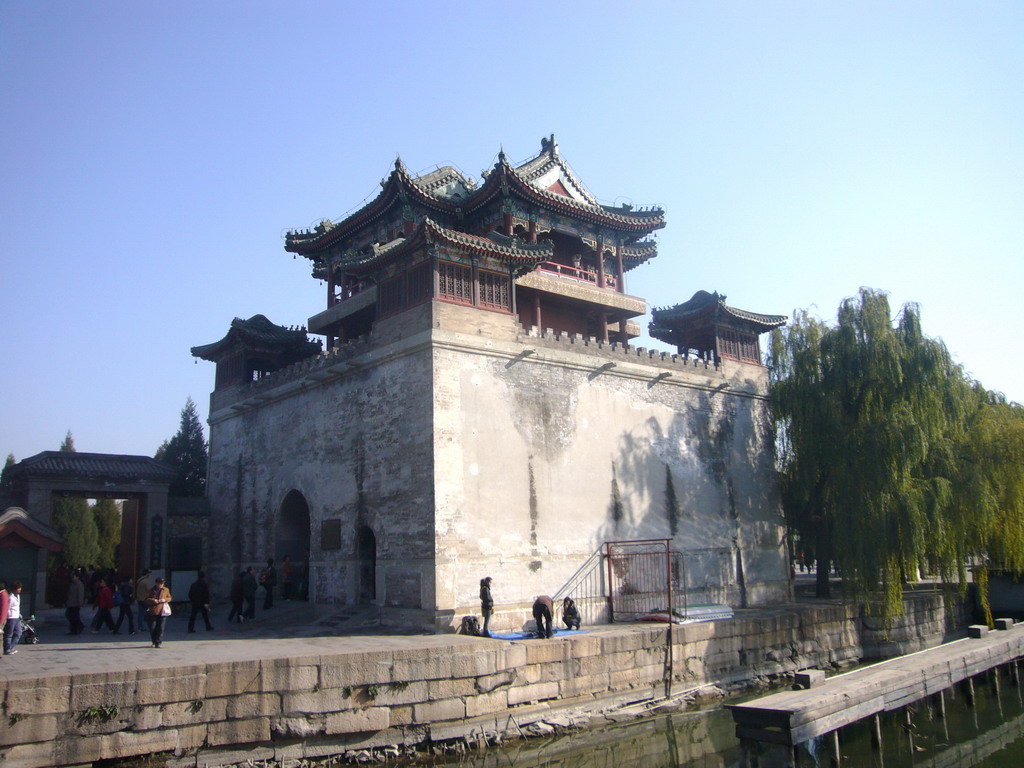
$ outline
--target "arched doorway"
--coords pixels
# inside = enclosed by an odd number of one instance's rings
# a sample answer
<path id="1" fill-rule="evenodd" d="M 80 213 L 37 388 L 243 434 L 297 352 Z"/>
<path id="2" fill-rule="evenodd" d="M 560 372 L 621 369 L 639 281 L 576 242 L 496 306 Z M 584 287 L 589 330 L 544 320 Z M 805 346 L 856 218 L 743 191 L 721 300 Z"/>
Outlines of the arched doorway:
<path id="1" fill-rule="evenodd" d="M 291 563 L 293 583 L 291 587 L 291 597 L 298 599 L 308 599 L 309 584 L 310 517 L 308 504 L 302 493 L 293 489 L 287 494 L 282 502 L 277 520 L 276 535 L 275 557 L 278 567 L 279 581 L 283 581 L 282 565 L 286 555 Z"/>
<path id="2" fill-rule="evenodd" d="M 363 603 L 373 602 L 376 598 L 376 557 L 377 551 L 375 534 L 369 526 L 362 525 L 357 528 L 356 547 L 356 555 L 358 562 L 359 585 L 358 589 L 359 601 Z"/>

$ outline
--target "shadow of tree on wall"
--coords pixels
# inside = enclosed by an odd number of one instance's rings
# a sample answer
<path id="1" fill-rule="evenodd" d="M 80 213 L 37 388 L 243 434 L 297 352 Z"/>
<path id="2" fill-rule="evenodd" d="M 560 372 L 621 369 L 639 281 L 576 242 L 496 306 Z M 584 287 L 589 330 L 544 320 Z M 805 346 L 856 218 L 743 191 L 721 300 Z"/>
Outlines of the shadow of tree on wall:
<path id="1" fill-rule="evenodd" d="M 741 605 L 745 604 L 744 552 L 760 545 L 764 524 L 776 526 L 779 522 L 771 437 L 761 401 L 727 394 L 720 390 L 694 392 L 689 404 L 666 420 L 651 416 L 640 426 L 621 435 L 610 464 L 608 516 L 596 532 L 595 548 L 607 541 L 672 538 L 672 549 L 684 552 L 684 577 L 691 594 L 706 601 L 721 601 L 730 590 Z"/>

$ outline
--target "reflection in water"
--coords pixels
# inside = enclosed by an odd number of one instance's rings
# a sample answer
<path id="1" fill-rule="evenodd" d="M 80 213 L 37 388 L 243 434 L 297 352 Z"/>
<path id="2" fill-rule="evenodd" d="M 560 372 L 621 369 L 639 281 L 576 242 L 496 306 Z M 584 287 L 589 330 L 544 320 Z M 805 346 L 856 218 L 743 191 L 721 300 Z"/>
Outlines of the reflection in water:
<path id="1" fill-rule="evenodd" d="M 880 717 L 881 751 L 873 745 L 873 722 L 869 719 L 843 729 L 839 735 L 843 768 L 1021 768 L 1024 764 L 1024 697 L 1004 668 L 997 680 L 990 672 L 973 679 L 973 691 L 965 684 L 945 691 L 944 702 L 937 696 Z M 512 741 L 502 748 L 469 753 L 458 758 L 419 761 L 418 765 L 495 768 L 740 768 L 746 764 L 729 712 L 718 710 L 658 716 L 551 737 Z M 789 754 L 786 748 L 753 744 L 746 755 L 750 768 L 768 768 L 787 765 Z M 797 751 L 800 767 L 831 765 L 829 744 L 824 739 L 801 746 Z"/>

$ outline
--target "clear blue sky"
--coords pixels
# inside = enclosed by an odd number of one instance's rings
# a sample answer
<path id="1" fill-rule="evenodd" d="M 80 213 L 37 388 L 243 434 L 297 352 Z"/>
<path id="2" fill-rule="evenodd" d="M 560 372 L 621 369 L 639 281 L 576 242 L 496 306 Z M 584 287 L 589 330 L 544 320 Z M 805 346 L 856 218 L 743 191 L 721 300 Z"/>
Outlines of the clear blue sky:
<path id="1" fill-rule="evenodd" d="M 906 300 L 921 303 L 925 331 L 944 340 L 964 367 L 988 387 L 1024 402 L 1024 354 L 1020 351 L 1024 226 L 1024 2 L 501 3 L 383 2 L 5 2 L 0 3 L 0 362 L 0 457 L 56 449 L 69 428 L 80 451 L 150 454 L 176 430 L 183 402 L 192 395 L 206 419 L 214 365 L 192 360 L 188 348 L 220 339 L 233 317 L 263 313 L 279 324 L 301 324 L 324 307 L 325 291 L 283 247 L 283 232 L 342 215 L 376 192 L 398 153 L 413 172 L 450 163 L 473 175 L 492 165 L 501 146 L 515 162 L 535 154 L 542 136 L 555 133 L 563 155 L 595 195 L 603 201 L 661 205 L 668 213 L 657 259 L 629 274 L 628 291 L 659 307 L 686 300 L 698 289 L 719 290 L 738 308 L 783 315 L 804 307 L 832 320 L 839 301 L 864 286 L 890 291 L 894 312 Z"/>

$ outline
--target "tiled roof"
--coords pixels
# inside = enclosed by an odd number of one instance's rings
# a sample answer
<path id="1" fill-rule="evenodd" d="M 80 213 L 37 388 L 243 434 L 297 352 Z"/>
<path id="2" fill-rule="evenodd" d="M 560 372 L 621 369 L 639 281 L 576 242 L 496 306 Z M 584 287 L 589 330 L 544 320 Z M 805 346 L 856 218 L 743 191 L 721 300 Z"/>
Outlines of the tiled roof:
<path id="1" fill-rule="evenodd" d="M 19 534 L 33 544 L 58 552 L 63 541 L 59 532 L 47 524 L 28 516 L 25 510 L 19 507 L 8 507 L 0 516 L 0 539 L 5 538 L 9 535 Z"/>
<path id="2" fill-rule="evenodd" d="M 285 246 L 287 251 L 310 256 L 332 246 L 391 211 L 394 207 L 412 201 L 444 218 L 459 218 L 483 207 L 499 196 L 514 193 L 538 206 L 601 226 L 638 235 L 646 234 L 664 226 L 664 211 L 657 207 L 635 210 L 630 206 L 601 206 L 562 160 L 552 137 L 544 140 L 540 154 L 513 169 L 502 151 L 494 168 L 486 174 L 484 184 L 478 187 L 455 169 L 446 166 L 419 177 L 411 175 L 399 158 L 391 173 L 383 182 L 380 194 L 336 225 L 326 222 L 312 230 L 287 232 Z M 534 182 L 556 167 L 562 177 L 583 200 L 547 190 Z"/>
<path id="3" fill-rule="evenodd" d="M 663 336 L 667 336 L 682 327 L 691 326 L 709 322 L 723 315 L 739 320 L 753 332 L 762 333 L 785 324 L 788 318 L 783 316 L 761 314 L 730 307 L 725 302 L 726 296 L 701 290 L 696 292 L 689 301 L 670 307 L 653 309 L 649 332 L 655 338 L 667 341 Z"/>
<path id="4" fill-rule="evenodd" d="M 169 465 L 152 458 L 144 456 L 55 451 L 45 451 L 13 465 L 9 470 L 11 479 L 15 480 L 21 477 L 44 476 L 70 476 L 84 478 L 104 477 L 114 480 L 169 482 L 177 476 L 177 470 Z"/>
<path id="5" fill-rule="evenodd" d="M 234 318 L 227 333 L 221 340 L 210 344 L 191 347 L 191 354 L 195 357 L 214 361 L 226 350 L 238 344 L 257 349 L 274 351 L 295 350 L 300 356 L 320 353 L 319 341 L 309 341 L 305 328 L 289 328 L 275 324 L 260 313 L 246 320 Z"/>

